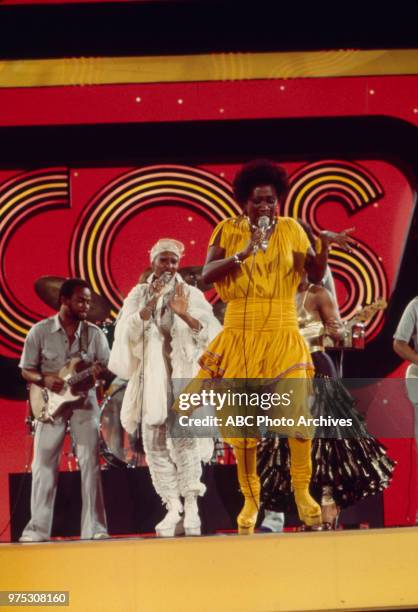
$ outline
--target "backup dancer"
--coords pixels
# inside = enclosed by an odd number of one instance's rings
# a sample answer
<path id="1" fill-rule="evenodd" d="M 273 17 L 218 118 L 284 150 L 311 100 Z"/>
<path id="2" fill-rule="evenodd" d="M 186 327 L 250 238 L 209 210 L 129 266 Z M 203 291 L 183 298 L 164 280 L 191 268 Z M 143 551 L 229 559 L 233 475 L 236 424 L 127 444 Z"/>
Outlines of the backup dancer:
<path id="1" fill-rule="evenodd" d="M 389 486 L 395 463 L 386 455 L 386 448 L 367 432 L 362 417 L 354 408 L 355 402 L 338 377 L 334 364 L 324 350 L 324 340 L 327 335 L 337 340 L 342 336 L 343 328 L 339 317 L 335 300 L 325 288 L 310 283 L 305 273 L 298 288 L 297 301 L 298 323 L 302 334 L 308 344 L 315 368 L 315 401 L 311 413 L 315 417 L 351 420 L 351 427 L 332 426 L 318 427 L 312 445 L 312 456 L 313 468 L 311 490 L 321 504 L 323 528 L 335 527 L 340 508 L 348 506 Z M 285 438 L 271 437 L 263 440 L 259 445 L 258 465 L 262 486 L 262 499 L 269 518 L 263 525 L 273 531 L 281 531 L 277 514 L 289 509 L 291 498 L 291 483 L 288 475 L 290 458 L 289 446 Z"/>

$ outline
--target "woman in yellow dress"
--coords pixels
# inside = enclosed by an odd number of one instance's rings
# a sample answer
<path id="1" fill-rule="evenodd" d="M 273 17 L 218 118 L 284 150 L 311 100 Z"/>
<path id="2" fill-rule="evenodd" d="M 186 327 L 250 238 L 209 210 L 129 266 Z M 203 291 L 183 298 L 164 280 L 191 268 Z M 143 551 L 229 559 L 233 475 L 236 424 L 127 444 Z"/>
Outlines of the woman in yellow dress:
<path id="1" fill-rule="evenodd" d="M 218 224 L 211 237 L 203 277 L 206 282 L 213 282 L 220 297 L 227 305 L 223 330 L 212 342 L 200 360 L 199 378 L 256 379 L 298 378 L 303 380 L 313 376 L 313 367 L 308 348 L 298 330 L 295 297 L 303 269 L 307 270 L 312 279 L 320 282 L 326 267 L 329 242 L 333 241 L 348 249 L 351 240 L 348 229 L 340 234 L 322 231 L 316 255 L 312 249 L 305 233 L 295 219 L 278 216 L 278 204 L 283 202 L 288 188 L 286 171 L 270 161 L 258 160 L 244 165 L 235 177 L 233 185 L 235 197 L 245 214 L 237 218 L 226 219 Z M 238 479 L 245 501 L 237 520 L 239 534 L 253 533 L 259 507 L 260 484 L 256 469 L 256 438 L 226 438 L 233 447 L 237 463 Z M 291 453 L 291 479 L 300 519 L 310 526 L 321 524 L 321 509 L 308 492 L 312 469 L 310 456 L 311 439 L 301 439 L 296 430 L 289 442 Z"/>

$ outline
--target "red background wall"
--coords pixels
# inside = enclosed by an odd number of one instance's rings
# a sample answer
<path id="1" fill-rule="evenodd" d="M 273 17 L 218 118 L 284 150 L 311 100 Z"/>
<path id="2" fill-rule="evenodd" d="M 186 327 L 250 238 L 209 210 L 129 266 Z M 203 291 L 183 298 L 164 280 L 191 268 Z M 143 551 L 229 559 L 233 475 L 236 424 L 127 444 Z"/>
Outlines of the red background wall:
<path id="1" fill-rule="evenodd" d="M 49 274 L 63 276 L 80 271 L 114 301 L 115 309 L 147 263 L 147 253 L 154 240 L 166 234 L 186 242 L 185 265 L 202 263 L 211 227 L 232 208 L 229 185 L 238 163 L 223 159 L 220 141 L 218 163 L 199 163 L 198 172 L 202 172 L 206 193 L 196 193 L 196 174 L 193 164 L 179 167 L 175 163 L 157 168 L 160 182 L 166 180 L 159 193 L 152 193 L 150 176 L 156 169 L 141 165 L 143 191 L 137 196 L 134 214 L 122 222 L 112 237 L 112 230 L 121 219 L 117 216 L 105 228 L 95 215 L 99 209 L 109 216 L 112 202 L 118 211 L 114 190 L 127 190 L 126 184 L 139 170 L 135 167 L 63 167 L 32 170 L 14 169 L 0 172 L 1 272 L 2 297 L 1 354 L 9 359 L 18 355 L 25 332 L 32 322 L 52 313 L 34 294 L 33 283 L 38 277 Z M 238 119 L 329 117 L 387 115 L 417 125 L 416 97 L 418 78 L 412 76 L 339 79 L 306 79 L 186 84 L 108 86 L 76 88 L 10 89 L 1 91 L 2 125 L 17 126 L 138 122 L 185 121 Z M 323 164 L 324 191 L 303 202 L 302 215 L 314 221 L 317 226 L 338 230 L 355 225 L 360 247 L 343 271 L 341 255 L 336 251 L 332 254 L 338 292 L 345 318 L 353 313 L 358 302 L 350 296 L 362 296 L 361 303 L 380 297 L 390 298 L 395 287 L 415 203 L 415 190 L 401 164 L 371 156 L 350 160 L 330 158 L 285 163 L 290 175 L 308 186 L 312 183 L 317 163 Z M 24 470 L 30 442 L 24 431 L 24 402 L 3 398 L 0 402 L 0 421 L 2 452 L 0 479 L 4 495 L 0 510 L 0 527 L 6 524 L 9 516 L 7 473 Z M 406 440 L 386 440 L 391 456 L 399 461 L 393 484 L 385 495 L 386 524 L 411 524 L 416 486 L 413 442 Z M 379 337 L 384 315 L 376 315 L 369 325 L 369 340 Z M 354 174 L 350 183 L 342 181 L 342 168 L 347 162 Z M 41 174 L 42 187 L 38 201 L 30 191 Z M 370 188 L 369 197 L 359 195 L 360 175 Z M 172 175 L 175 170 L 181 173 L 184 186 L 176 186 Z M 287 202 L 285 213 L 292 213 L 295 209 L 296 198 Z M 140 113 L 135 100 L 139 95 L 142 101 Z M 403 368 L 392 372 L 392 376 L 403 375 Z M 51 187 L 58 175 L 59 187 Z M 88 243 L 94 253 L 89 260 Z M 97 225 L 86 227 L 93 218 Z M 18 205 L 13 194 L 21 196 Z M 1 538 L 8 539 L 7 528 Z M 96 242 L 91 238 L 96 227 Z M 285 83 L 285 95 L 280 88 Z"/>

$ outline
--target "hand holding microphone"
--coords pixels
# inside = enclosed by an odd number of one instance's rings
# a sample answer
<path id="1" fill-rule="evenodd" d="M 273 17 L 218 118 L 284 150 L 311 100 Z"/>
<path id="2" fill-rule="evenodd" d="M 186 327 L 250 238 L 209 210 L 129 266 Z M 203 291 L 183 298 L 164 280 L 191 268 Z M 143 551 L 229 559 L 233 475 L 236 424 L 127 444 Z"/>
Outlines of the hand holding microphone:
<path id="1" fill-rule="evenodd" d="M 268 216 L 260 216 L 257 223 L 258 227 L 252 234 L 251 238 L 244 250 L 238 255 L 242 261 L 246 259 L 251 255 L 257 253 L 260 247 L 265 251 L 267 247 L 268 243 L 266 237 L 267 231 L 270 225 L 270 220 Z"/>
<path id="2" fill-rule="evenodd" d="M 264 215 L 259 217 L 257 223 L 259 230 L 255 230 L 257 234 L 260 230 L 260 237 L 257 241 L 253 248 L 254 255 L 258 251 L 260 246 L 264 252 L 266 251 L 268 244 L 266 237 L 267 231 L 270 225 L 270 220 L 268 216 Z M 253 237 L 254 239 L 255 233 Z"/>
<path id="3" fill-rule="evenodd" d="M 156 279 L 150 284 L 148 292 L 149 300 L 146 304 L 144 308 L 139 312 L 140 316 L 143 320 L 147 320 L 151 317 L 153 313 L 158 300 L 164 290 L 165 285 L 169 283 L 172 277 L 171 273 L 167 271 L 160 275 L 160 277 Z"/>
<path id="4" fill-rule="evenodd" d="M 168 284 L 172 277 L 171 272 L 166 271 L 158 278 L 153 281 L 150 286 L 150 294 L 153 298 L 158 299 L 162 293 L 165 285 Z"/>

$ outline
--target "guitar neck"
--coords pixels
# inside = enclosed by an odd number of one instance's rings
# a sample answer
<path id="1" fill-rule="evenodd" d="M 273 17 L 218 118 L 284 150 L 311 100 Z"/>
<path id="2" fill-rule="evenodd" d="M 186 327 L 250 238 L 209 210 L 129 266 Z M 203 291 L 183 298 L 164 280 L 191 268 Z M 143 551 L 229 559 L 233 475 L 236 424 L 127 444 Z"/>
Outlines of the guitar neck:
<path id="1" fill-rule="evenodd" d="M 93 366 L 76 374 L 75 374 L 69 378 L 67 382 L 71 386 L 76 384 L 82 381 L 86 378 L 93 374 L 94 369 Z"/>
<path id="2" fill-rule="evenodd" d="M 353 317 L 349 322 L 354 324 L 357 323 L 364 323 L 380 310 L 384 310 L 387 306 L 386 302 L 379 300 L 379 301 L 364 307 L 357 313 Z"/>

